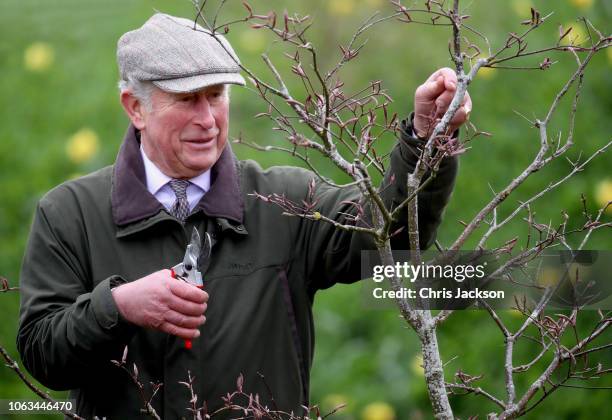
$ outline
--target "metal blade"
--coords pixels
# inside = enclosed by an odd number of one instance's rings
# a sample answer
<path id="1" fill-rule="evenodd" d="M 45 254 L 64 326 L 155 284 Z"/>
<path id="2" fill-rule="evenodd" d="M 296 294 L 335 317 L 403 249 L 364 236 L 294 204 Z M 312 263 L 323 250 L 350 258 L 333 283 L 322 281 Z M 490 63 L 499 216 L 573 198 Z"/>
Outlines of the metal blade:
<path id="1" fill-rule="evenodd" d="M 191 254 L 189 258 L 197 263 L 200 257 L 200 253 L 202 249 L 202 241 L 200 238 L 200 234 L 196 228 L 194 227 L 191 233 L 191 240 L 187 248 L 187 254 Z M 187 255 L 184 256 L 187 257 Z"/>
<path id="2" fill-rule="evenodd" d="M 191 273 L 197 270 L 201 247 L 200 238 L 199 234 L 196 228 L 194 227 L 190 243 L 187 246 L 185 255 L 183 261 L 183 268 L 185 272 L 188 277 L 192 277 Z"/>
<path id="3" fill-rule="evenodd" d="M 197 259 L 198 259 L 201 251 L 201 239 L 198 231 L 194 226 L 192 233 L 190 244 L 192 247 L 192 251 L 196 258 Z"/>

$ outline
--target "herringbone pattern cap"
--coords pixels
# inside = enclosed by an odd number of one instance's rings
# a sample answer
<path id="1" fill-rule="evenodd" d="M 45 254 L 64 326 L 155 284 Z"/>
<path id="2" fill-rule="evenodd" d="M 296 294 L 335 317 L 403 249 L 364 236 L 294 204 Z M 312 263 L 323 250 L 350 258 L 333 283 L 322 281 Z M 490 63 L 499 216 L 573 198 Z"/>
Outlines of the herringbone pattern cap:
<path id="1" fill-rule="evenodd" d="M 244 85 L 245 81 L 240 74 L 239 60 L 228 41 L 217 32 L 213 38 L 210 32 L 190 20 L 160 13 L 156 13 L 142 27 L 126 33 L 118 40 L 117 57 L 121 80 L 151 81 L 159 88 L 168 92 L 192 92 L 216 84 L 233 84 Z"/>

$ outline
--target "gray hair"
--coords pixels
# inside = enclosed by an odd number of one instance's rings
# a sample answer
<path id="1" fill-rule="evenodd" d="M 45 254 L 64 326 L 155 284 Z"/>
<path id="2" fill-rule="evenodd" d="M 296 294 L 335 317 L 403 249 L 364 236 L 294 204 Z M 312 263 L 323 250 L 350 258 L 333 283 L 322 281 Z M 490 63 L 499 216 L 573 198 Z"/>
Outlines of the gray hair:
<path id="1" fill-rule="evenodd" d="M 135 79 L 131 79 L 125 80 L 120 80 L 118 84 L 119 89 L 122 94 L 125 91 L 129 91 L 133 96 L 141 102 L 148 111 L 150 111 L 152 107 L 151 97 L 153 92 L 156 88 L 154 84 L 150 81 L 143 81 Z"/>
<path id="2" fill-rule="evenodd" d="M 150 81 L 144 81 L 131 78 L 127 80 L 119 80 L 118 86 L 121 93 L 128 91 L 143 104 L 147 111 L 151 111 L 152 105 L 151 97 L 155 89 L 159 89 Z M 229 99 L 231 84 L 224 84 L 224 90 L 223 92 L 226 98 Z"/>

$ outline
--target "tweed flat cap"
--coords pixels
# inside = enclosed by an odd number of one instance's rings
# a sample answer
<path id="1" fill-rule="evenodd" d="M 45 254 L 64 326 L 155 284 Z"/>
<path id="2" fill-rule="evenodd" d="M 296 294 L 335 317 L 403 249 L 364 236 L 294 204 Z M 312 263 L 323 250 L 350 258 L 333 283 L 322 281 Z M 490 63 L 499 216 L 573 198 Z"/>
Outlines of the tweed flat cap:
<path id="1" fill-rule="evenodd" d="M 214 34 L 223 45 L 212 36 L 210 32 L 197 24 L 194 30 L 194 21 L 161 13 L 157 13 L 145 22 L 142 27 L 126 33 L 119 39 L 117 49 L 117 59 L 121 80 L 131 80 L 150 81 L 164 91 L 185 93 L 196 91 L 215 84 L 233 84 L 244 85 L 245 81 L 240 74 L 239 60 L 228 41 L 219 34 Z"/>

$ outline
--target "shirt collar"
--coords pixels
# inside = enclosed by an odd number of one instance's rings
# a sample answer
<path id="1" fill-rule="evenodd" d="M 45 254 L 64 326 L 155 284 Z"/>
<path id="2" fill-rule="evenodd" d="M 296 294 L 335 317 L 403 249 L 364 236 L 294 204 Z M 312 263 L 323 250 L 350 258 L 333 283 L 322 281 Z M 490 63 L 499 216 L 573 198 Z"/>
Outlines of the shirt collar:
<path id="1" fill-rule="evenodd" d="M 144 151 L 142 143 L 139 150 L 143 160 L 146 176 L 147 188 L 152 195 L 154 195 L 172 179 L 172 178 L 163 173 L 148 157 Z M 210 169 L 205 172 L 193 178 L 189 179 L 191 183 L 197 186 L 206 193 L 210 188 Z"/>
<path id="2" fill-rule="evenodd" d="M 201 174 L 196 177 L 190 179 L 189 181 L 197 186 L 205 192 L 207 192 L 210 188 L 210 169 L 205 172 Z"/>
<path id="3" fill-rule="evenodd" d="M 164 174 L 148 157 L 144 151 L 141 144 L 140 153 L 144 164 L 146 179 L 147 188 L 151 194 L 155 195 L 162 187 L 172 180 L 172 178 Z"/>

